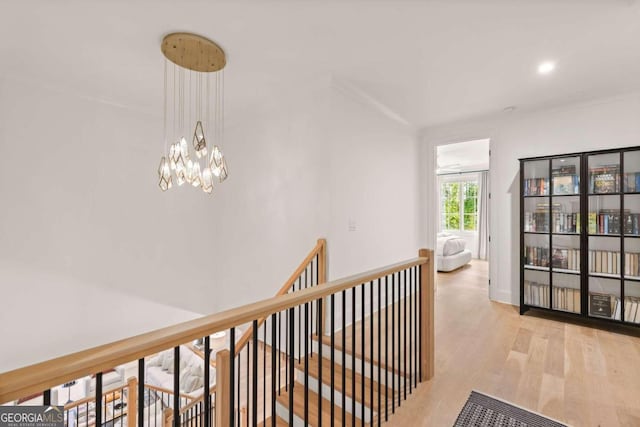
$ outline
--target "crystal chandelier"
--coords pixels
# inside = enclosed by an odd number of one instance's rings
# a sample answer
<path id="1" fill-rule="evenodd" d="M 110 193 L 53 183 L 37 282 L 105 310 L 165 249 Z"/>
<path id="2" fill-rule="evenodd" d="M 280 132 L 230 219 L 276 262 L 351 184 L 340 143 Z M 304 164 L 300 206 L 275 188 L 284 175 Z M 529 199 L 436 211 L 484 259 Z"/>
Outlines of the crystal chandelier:
<path id="1" fill-rule="evenodd" d="M 164 154 L 161 158 L 158 170 L 159 186 L 162 192 L 172 188 L 175 182 L 179 187 L 186 183 L 209 194 L 213 193 L 214 181 L 223 182 L 228 176 L 226 160 L 219 146 L 223 140 L 224 118 L 224 68 L 226 64 L 225 54 L 217 44 L 201 36 L 189 33 L 171 33 L 163 39 L 161 49 L 165 57 L 164 68 Z"/>

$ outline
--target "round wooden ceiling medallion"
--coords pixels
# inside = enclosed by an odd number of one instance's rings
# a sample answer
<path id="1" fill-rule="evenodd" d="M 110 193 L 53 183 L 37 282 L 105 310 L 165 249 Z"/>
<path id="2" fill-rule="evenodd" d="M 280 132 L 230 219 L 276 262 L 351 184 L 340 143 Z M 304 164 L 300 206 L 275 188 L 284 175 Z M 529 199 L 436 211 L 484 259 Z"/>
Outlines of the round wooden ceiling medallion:
<path id="1" fill-rule="evenodd" d="M 215 72 L 224 68 L 226 64 L 226 57 L 224 52 L 217 44 L 210 40 L 201 36 L 190 33 L 173 33 L 164 37 L 162 44 L 161 49 L 166 58 L 178 65 L 187 69 L 200 72 Z"/>

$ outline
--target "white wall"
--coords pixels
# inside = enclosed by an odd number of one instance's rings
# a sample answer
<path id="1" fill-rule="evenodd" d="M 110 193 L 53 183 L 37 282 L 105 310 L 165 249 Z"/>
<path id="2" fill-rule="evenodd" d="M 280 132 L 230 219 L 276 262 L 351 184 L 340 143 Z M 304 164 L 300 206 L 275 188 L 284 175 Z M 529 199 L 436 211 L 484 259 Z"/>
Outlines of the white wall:
<path id="1" fill-rule="evenodd" d="M 335 278 L 415 256 L 418 248 L 417 158 L 415 138 L 407 131 L 329 87 L 249 111 L 227 130 L 223 149 L 229 162 L 230 178 L 214 190 L 213 198 L 191 188 L 175 188 L 163 194 L 157 187 L 157 167 L 163 146 L 161 117 L 74 95 L 68 88 L 46 88 L 29 81 L 0 80 L 0 259 L 3 265 L 24 267 L 0 271 L 2 299 L 25 307 L 44 283 L 62 292 L 46 294 L 52 310 L 34 309 L 37 316 L 50 317 L 62 306 L 79 320 L 74 326 L 51 328 L 51 338 L 74 350 L 121 337 L 156 326 L 130 316 L 131 328 L 113 325 L 112 333 L 103 332 L 110 303 L 90 317 L 77 307 L 80 301 L 68 297 L 67 285 L 105 290 L 122 299 L 124 307 L 138 304 L 139 298 L 152 302 L 139 316 L 143 318 L 154 316 L 155 307 L 174 306 L 177 314 L 210 313 L 272 296 L 321 236 L 329 239 L 330 277 Z M 33 323 L 34 311 L 10 311 L 14 331 L 1 331 L 0 340 L 17 340 L 6 360 L 20 360 L 24 348 L 33 362 L 58 355 L 60 349 L 34 348 L 27 345 L 33 335 L 42 331 L 40 323 Z M 356 220 L 356 232 L 347 231 L 349 217 Z M 33 292 L 17 292 L 17 284 Z M 70 336 L 77 346 L 68 346 Z"/>
<path id="2" fill-rule="evenodd" d="M 330 190 L 330 219 L 328 237 L 330 246 L 329 257 L 330 277 L 334 279 L 366 270 L 417 256 L 419 236 L 417 231 L 419 219 L 418 204 L 418 162 L 416 138 L 411 130 L 388 119 L 378 112 L 349 97 L 345 92 L 335 89 L 332 94 L 330 108 L 330 174 L 327 178 Z"/>
<path id="3" fill-rule="evenodd" d="M 419 198 L 417 142 L 411 129 L 392 120 L 343 89 L 336 88 L 332 93 L 330 105 L 329 135 L 330 169 L 328 180 L 330 191 L 330 213 L 328 237 L 329 278 L 336 279 L 418 256 L 419 244 Z M 358 295 L 356 317 L 360 317 L 360 299 Z M 368 314 L 369 289 L 367 290 L 365 307 Z M 347 304 L 347 319 L 350 319 L 350 303 L 348 299 Z M 341 325 L 341 317 L 336 315 L 336 326 Z M 336 304 L 342 303 L 337 299 Z"/>
<path id="4" fill-rule="evenodd" d="M 437 144 L 486 137 L 491 138 L 490 180 L 491 184 L 491 215 L 490 226 L 491 238 L 490 277 L 491 281 L 490 294 L 492 299 L 517 305 L 519 301 L 519 158 L 526 157 L 640 145 L 640 95 L 635 92 L 622 96 L 529 113 L 507 115 L 499 119 L 460 123 L 425 130 L 422 137 L 423 155 L 426 177 L 433 171 L 433 159 L 427 156 Z M 434 199 L 425 189 L 424 204 L 432 203 Z M 434 224 L 427 224 L 427 233 L 433 233 Z"/>
<path id="5" fill-rule="evenodd" d="M 129 295 L 121 291 L 109 290 L 91 283 L 81 282 L 49 271 L 37 270 L 32 267 L 2 260 L 0 264 L 0 276 L 2 284 L 2 308 L 0 312 L 0 339 L 3 344 L 0 359 L 0 373 L 48 359 L 132 336 L 199 317 L 197 313 L 190 312 Z"/>

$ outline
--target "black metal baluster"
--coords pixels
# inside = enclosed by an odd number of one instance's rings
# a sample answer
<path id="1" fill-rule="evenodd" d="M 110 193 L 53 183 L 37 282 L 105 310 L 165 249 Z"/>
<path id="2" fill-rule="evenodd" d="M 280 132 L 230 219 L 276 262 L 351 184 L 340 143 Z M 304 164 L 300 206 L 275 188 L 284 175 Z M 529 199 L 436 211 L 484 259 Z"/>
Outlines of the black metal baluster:
<path id="1" fill-rule="evenodd" d="M 308 354 L 308 341 L 307 337 L 308 333 L 308 328 L 309 304 L 305 302 L 304 309 L 304 316 L 305 320 L 304 325 L 304 350 L 305 354 L 304 363 L 304 425 L 307 426 L 308 424 L 308 416 L 309 410 L 308 406 L 309 384 L 309 379 L 308 364 L 309 360 L 307 356 Z"/>
<path id="2" fill-rule="evenodd" d="M 276 350 L 276 337 L 277 330 L 276 325 L 280 325 L 276 321 L 277 315 L 274 313 L 271 318 L 272 329 L 271 364 L 271 415 L 272 427 L 276 427 L 276 385 L 275 381 L 276 373 L 276 351 L 278 352 L 278 360 L 279 358 L 279 346 Z"/>
<path id="3" fill-rule="evenodd" d="M 46 406 L 50 406 L 51 404 L 51 391 L 52 390 L 48 389 L 43 392 L 43 405 Z"/>
<path id="4" fill-rule="evenodd" d="M 374 283 L 373 279 L 370 283 L 370 315 L 369 313 L 370 321 L 370 382 L 370 422 L 373 426 L 374 391 L 374 387 L 373 383 L 374 375 L 374 327 L 373 323 L 374 317 Z M 363 374 L 363 383 L 365 379 Z"/>
<path id="5" fill-rule="evenodd" d="M 318 376 L 320 379 L 320 386 L 318 389 L 318 426 L 322 425 L 322 389 L 321 385 L 322 373 L 322 364 L 323 356 L 322 358 L 323 348 L 322 342 L 323 332 L 323 327 L 322 322 L 318 326 L 319 333 L 318 364 Z M 318 312 L 322 312 L 323 302 L 322 298 L 317 300 L 318 306 Z"/>
<path id="6" fill-rule="evenodd" d="M 204 405 L 204 427 L 210 427 L 211 423 L 211 408 L 209 404 L 210 400 L 210 378 L 211 358 L 210 337 L 208 334 L 204 339 L 204 354 L 205 358 L 204 363 L 204 397 L 203 401 Z"/>
<path id="7" fill-rule="evenodd" d="M 234 418 L 235 414 L 235 378 L 234 380 L 235 372 L 235 327 L 230 328 L 230 386 L 229 394 L 230 398 L 230 426 L 235 426 L 235 422 Z M 239 398 L 238 400 L 238 407 L 239 405 Z"/>
<path id="8" fill-rule="evenodd" d="M 392 339 L 391 354 L 392 368 L 391 372 L 392 378 L 392 414 L 395 413 L 395 405 L 396 401 L 395 396 L 395 380 L 396 376 L 395 363 L 395 301 L 396 303 L 395 292 L 396 276 L 394 272 L 392 275 L 392 283 L 391 287 L 392 291 L 392 310 L 391 319 L 392 323 L 391 327 Z"/>
<path id="9" fill-rule="evenodd" d="M 290 322 L 290 316 L 294 315 L 293 309 L 289 309 L 286 311 L 285 328 L 285 391 L 289 391 L 289 353 L 293 353 L 293 344 L 291 344 L 292 338 L 291 341 L 289 336 Z"/>
<path id="10" fill-rule="evenodd" d="M 341 426 L 345 426 L 346 420 L 346 292 L 347 291 L 343 290 L 341 295 L 342 311 L 342 327 L 341 332 L 342 344 L 341 348 L 342 352 L 342 375 L 341 379 L 342 383 L 342 399 L 341 422 Z"/>
<path id="11" fill-rule="evenodd" d="M 388 325 L 389 299 L 388 274 L 385 278 L 385 325 L 384 329 L 385 339 L 385 358 L 384 356 L 385 364 L 385 422 L 388 421 L 388 391 L 389 385 L 388 374 L 389 370 L 388 353 L 388 344 L 389 334 Z"/>
<path id="12" fill-rule="evenodd" d="M 252 347 L 252 343 L 253 342 L 249 341 L 246 346 L 247 351 L 246 360 L 246 371 L 247 375 L 246 382 L 246 423 L 247 427 L 249 427 L 250 419 L 250 404 L 251 400 L 250 389 L 251 383 L 250 379 L 251 351 Z M 255 329 L 253 329 L 252 333 L 255 333 Z"/>
<path id="13" fill-rule="evenodd" d="M 409 366 L 408 370 L 409 376 L 409 391 L 411 395 L 412 391 L 413 365 L 412 350 L 413 332 L 413 320 L 412 301 L 413 301 L 411 289 L 412 277 L 412 268 L 409 272 L 409 293 L 408 291 L 409 299 L 409 318 L 408 322 L 409 326 L 409 351 L 408 355 L 409 361 Z"/>
<path id="14" fill-rule="evenodd" d="M 418 295 L 417 288 L 418 272 L 418 268 L 416 265 L 414 268 L 414 281 L 413 285 L 414 305 L 414 388 L 417 388 L 418 382 L 418 371 L 419 359 L 418 352 L 419 340 L 418 327 L 419 329 L 418 320 Z"/>
<path id="15" fill-rule="evenodd" d="M 96 426 L 102 426 L 103 422 L 103 406 L 102 383 L 102 372 L 97 372 L 95 379 L 95 416 L 96 414 L 95 423 Z"/>
<path id="16" fill-rule="evenodd" d="M 403 285 L 404 296 L 403 301 L 403 321 L 401 322 L 403 334 L 403 360 L 403 366 L 401 370 L 402 374 L 404 393 L 404 398 L 406 401 L 407 393 L 407 383 L 406 379 L 407 369 L 407 288 L 406 284 L 407 280 L 407 274 L 406 269 L 403 272 L 403 278 L 404 276 Z"/>
<path id="17" fill-rule="evenodd" d="M 137 423 L 138 427 L 144 427 L 144 400 L 145 386 L 145 359 L 141 357 L 138 361 L 138 399 L 137 405 L 138 413 L 138 418 Z M 149 402 L 149 406 L 151 405 Z"/>
<path id="18" fill-rule="evenodd" d="M 378 320 L 378 342 L 377 353 L 378 357 L 377 359 L 378 371 L 377 375 L 378 387 L 378 399 L 377 404 L 378 422 L 379 426 L 381 422 L 381 416 L 380 412 L 381 408 L 381 365 L 382 361 L 381 352 L 381 341 L 382 337 L 381 328 L 381 283 L 381 278 L 378 278 Z"/>
<path id="19" fill-rule="evenodd" d="M 277 353 L 277 369 L 278 383 L 277 390 L 279 396 L 281 393 L 281 359 L 282 337 L 281 331 L 282 329 L 281 314 L 279 311 L 277 314 L 277 328 L 276 333 L 278 338 Z M 273 397 L 275 401 L 275 394 Z"/>
<path id="20" fill-rule="evenodd" d="M 263 332 L 263 373 L 262 377 L 263 389 L 263 426 L 267 427 L 266 426 L 266 380 L 267 376 L 266 363 L 266 354 L 267 332 L 267 326 L 268 318 L 265 318 L 262 326 Z"/>
<path id="21" fill-rule="evenodd" d="M 312 301 L 310 309 L 311 311 L 310 317 L 311 321 L 311 335 L 316 330 L 314 327 L 314 303 Z M 314 285 L 314 262 L 317 258 L 315 256 L 311 261 L 311 287 L 315 286 Z M 311 351 L 311 355 L 307 354 L 306 357 L 313 357 L 313 351 Z M 317 279 L 317 274 L 316 277 Z"/>
<path id="22" fill-rule="evenodd" d="M 298 316 L 298 356 L 297 358 L 299 363 L 300 361 L 302 346 L 302 342 L 301 338 L 302 330 L 301 324 L 302 325 L 301 321 L 302 311 L 302 306 L 297 306 Z M 302 288 L 302 275 L 299 280 L 299 290 L 303 289 Z M 305 269 L 304 274 L 306 278 L 307 273 L 307 269 Z"/>
<path id="23" fill-rule="evenodd" d="M 417 297 L 419 302 L 418 317 L 418 327 L 419 331 L 418 334 L 419 360 L 422 361 L 422 332 L 423 334 L 422 327 L 422 286 L 421 288 L 422 280 L 422 263 L 418 268 L 418 293 Z M 422 364 L 420 361 L 418 364 L 419 381 L 422 382 Z"/>
<path id="24" fill-rule="evenodd" d="M 241 426 L 242 422 L 241 411 L 241 377 L 242 357 L 241 359 L 243 349 L 240 349 L 237 356 L 238 360 L 237 373 L 237 416 L 238 426 Z"/>
<path id="25" fill-rule="evenodd" d="M 352 290 L 352 323 L 351 325 L 352 333 L 351 337 L 352 341 L 352 357 L 351 364 L 352 376 L 351 380 L 352 384 L 352 409 L 351 413 L 352 423 L 352 427 L 355 427 L 356 409 L 356 383 L 355 379 L 356 371 L 356 363 L 355 359 L 356 345 L 356 288 L 355 286 L 351 288 Z"/>
<path id="26" fill-rule="evenodd" d="M 319 254 L 316 254 L 315 259 L 315 281 L 316 287 L 319 283 Z M 318 335 L 317 332 L 319 323 L 323 320 L 322 317 L 322 313 L 316 308 L 316 335 Z"/>
<path id="27" fill-rule="evenodd" d="M 362 284 L 360 288 L 361 292 L 361 381 L 361 421 L 364 425 L 365 415 L 365 350 L 365 334 L 366 330 L 365 315 L 365 284 Z"/>
<path id="28" fill-rule="evenodd" d="M 294 349 L 295 343 L 294 343 L 295 324 L 294 309 L 293 307 L 288 310 L 289 314 L 289 323 L 288 328 L 291 330 L 289 334 L 290 344 L 289 342 L 291 351 L 288 355 L 288 364 L 289 374 L 288 376 L 289 380 L 288 391 L 289 395 L 288 410 L 289 426 L 293 426 L 294 418 L 294 389 L 293 391 L 294 383 Z"/>
<path id="29" fill-rule="evenodd" d="M 180 427 L 180 347 L 177 345 L 174 349 L 174 385 L 173 389 L 174 395 L 174 406 L 173 410 L 174 414 L 174 427 Z M 101 424 L 96 423 L 97 427 Z"/>
<path id="30" fill-rule="evenodd" d="M 331 350 L 330 359 L 331 363 L 330 380 L 330 388 L 331 392 L 330 399 L 330 419 L 331 427 L 334 427 L 335 409 L 335 340 L 335 294 L 331 294 L 330 301 L 330 328 Z M 322 380 L 320 380 L 320 387 L 322 387 Z M 343 393 L 344 391 L 344 384 L 343 386 Z"/>
<path id="31" fill-rule="evenodd" d="M 253 337 L 252 344 L 252 401 L 252 426 L 257 427 L 257 411 L 258 395 L 257 397 L 258 389 L 258 324 L 258 320 L 253 320 L 252 327 L 252 333 Z"/>

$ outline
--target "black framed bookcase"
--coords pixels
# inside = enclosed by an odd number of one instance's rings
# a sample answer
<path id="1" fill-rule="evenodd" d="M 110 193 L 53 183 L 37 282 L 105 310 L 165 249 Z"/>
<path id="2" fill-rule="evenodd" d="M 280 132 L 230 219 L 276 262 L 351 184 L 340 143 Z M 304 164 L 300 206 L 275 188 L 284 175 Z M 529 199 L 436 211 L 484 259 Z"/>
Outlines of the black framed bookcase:
<path id="1" fill-rule="evenodd" d="M 531 309 L 562 313 L 571 316 L 640 327 L 640 146 L 623 148 L 520 159 L 520 314 Z"/>

